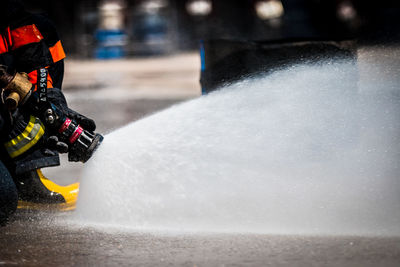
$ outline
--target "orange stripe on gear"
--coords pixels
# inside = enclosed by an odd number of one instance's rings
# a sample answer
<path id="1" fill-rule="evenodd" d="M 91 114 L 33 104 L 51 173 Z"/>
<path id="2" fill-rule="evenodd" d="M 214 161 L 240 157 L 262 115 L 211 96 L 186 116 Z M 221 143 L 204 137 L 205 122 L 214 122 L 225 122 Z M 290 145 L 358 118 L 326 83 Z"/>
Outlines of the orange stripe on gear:
<path id="1" fill-rule="evenodd" d="M 13 50 L 28 44 L 40 42 L 43 38 L 43 37 L 40 32 L 34 24 L 30 25 L 29 25 L 18 28 L 11 31 L 12 48 Z"/>
<path id="2" fill-rule="evenodd" d="M 49 48 L 50 51 L 53 59 L 53 62 L 57 62 L 65 58 L 66 56 L 64 50 L 62 46 L 61 41 L 58 41 L 54 46 Z"/>

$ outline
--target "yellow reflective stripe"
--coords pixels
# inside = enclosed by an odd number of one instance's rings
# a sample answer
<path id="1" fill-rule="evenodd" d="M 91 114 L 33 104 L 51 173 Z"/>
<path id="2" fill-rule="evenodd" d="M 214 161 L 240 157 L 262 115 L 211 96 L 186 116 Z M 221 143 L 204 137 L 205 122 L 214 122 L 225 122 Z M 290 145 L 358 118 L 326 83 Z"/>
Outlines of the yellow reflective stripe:
<path id="1" fill-rule="evenodd" d="M 39 128 L 37 132 L 36 130 L 33 134 L 33 139 L 29 137 L 29 138 L 25 140 L 27 142 L 22 142 L 16 146 L 6 147 L 6 149 L 12 159 L 22 154 L 28 150 L 37 143 L 44 133 L 44 129 L 38 124 Z"/>
<path id="2" fill-rule="evenodd" d="M 24 132 L 8 142 L 4 144 L 7 151 L 11 158 L 14 158 L 22 154 L 28 150 L 37 143 L 40 138 L 44 135 L 44 127 L 40 120 L 32 116 L 31 115 L 30 121 L 24 131 Z"/>
<path id="3" fill-rule="evenodd" d="M 26 139 L 28 139 L 30 134 L 32 130 L 35 125 L 36 118 L 32 116 L 30 117 L 30 121 L 25 129 L 23 133 L 6 143 L 5 144 L 6 148 L 18 145 L 18 143 Z"/>
<path id="4" fill-rule="evenodd" d="M 32 139 L 32 141 L 28 143 L 21 148 L 17 150 L 10 154 L 10 157 L 13 158 L 14 158 L 22 154 L 28 150 L 38 142 L 40 138 L 44 135 L 44 129 L 41 127 L 38 132 L 34 139 Z"/>

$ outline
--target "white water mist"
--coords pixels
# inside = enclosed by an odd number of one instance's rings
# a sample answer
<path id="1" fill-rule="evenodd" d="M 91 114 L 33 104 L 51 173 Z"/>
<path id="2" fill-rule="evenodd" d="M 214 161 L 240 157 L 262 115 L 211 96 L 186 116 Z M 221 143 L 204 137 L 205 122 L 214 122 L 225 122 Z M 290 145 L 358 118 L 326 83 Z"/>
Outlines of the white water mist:
<path id="1" fill-rule="evenodd" d="M 241 232 L 284 234 L 323 234 L 400 235 L 400 173 L 399 169 L 400 135 L 400 91 L 377 79 L 375 85 L 360 83 L 353 63 L 332 63 L 315 66 L 297 66 L 277 72 L 267 77 L 248 79 L 206 96 L 178 105 L 122 128 L 106 136 L 105 141 L 88 164 L 83 177 L 77 210 L 73 216 L 80 222 L 92 225 L 96 224 L 151 230 Z"/>

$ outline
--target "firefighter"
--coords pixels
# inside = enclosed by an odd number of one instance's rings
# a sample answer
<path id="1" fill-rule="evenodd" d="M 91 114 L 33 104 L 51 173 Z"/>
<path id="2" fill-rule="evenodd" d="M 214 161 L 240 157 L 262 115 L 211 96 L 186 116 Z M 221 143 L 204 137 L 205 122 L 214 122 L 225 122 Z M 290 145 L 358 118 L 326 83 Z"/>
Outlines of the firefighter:
<path id="1" fill-rule="evenodd" d="M 12 111 L 6 109 L 3 95 L 0 104 L 0 154 L 1 158 L 0 167 L 0 217 L 6 218 L 15 208 L 15 196 L 18 192 L 19 207 L 31 207 L 43 205 L 60 207 L 62 209 L 69 209 L 74 207 L 79 187 L 78 183 L 67 186 L 60 186 L 46 178 L 41 172 L 41 168 L 60 165 L 58 153 L 66 152 L 68 148 L 67 144 L 61 142 L 54 136 L 49 136 L 40 119 L 34 116 L 22 107 Z M 7 74 L 26 73 L 27 77 L 37 90 L 39 79 L 39 70 L 45 68 L 48 94 L 48 98 L 61 109 L 69 112 L 68 116 L 90 131 L 94 131 L 96 127 L 94 121 L 68 109 L 64 96 L 61 89 L 63 79 L 65 54 L 60 40 L 53 24 L 45 16 L 29 14 L 19 0 L 2 0 L 0 7 L 0 64 Z M 10 180 L 11 176 L 14 184 Z"/>

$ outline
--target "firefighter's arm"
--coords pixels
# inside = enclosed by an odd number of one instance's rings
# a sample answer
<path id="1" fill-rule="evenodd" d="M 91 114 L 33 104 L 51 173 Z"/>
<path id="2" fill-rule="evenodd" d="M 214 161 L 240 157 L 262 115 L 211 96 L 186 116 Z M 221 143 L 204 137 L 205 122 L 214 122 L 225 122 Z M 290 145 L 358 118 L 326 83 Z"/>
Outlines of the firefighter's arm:
<path id="1" fill-rule="evenodd" d="M 69 144 L 69 152 L 68 156 L 70 161 L 77 161 L 86 162 L 91 156 L 103 139 L 101 135 L 93 132 L 96 126 L 94 121 L 68 108 L 65 98 L 60 89 L 52 88 L 47 89 L 45 80 L 40 78 L 37 90 L 30 84 L 30 89 L 28 90 L 29 86 L 24 87 L 30 83 L 27 77 L 18 73 L 15 75 L 5 74 L 0 77 L 0 86 L 8 93 L 18 93 L 22 90 L 18 104 L 20 104 L 20 109 L 29 114 L 33 114 L 42 120 L 46 127 L 46 131 L 51 135 L 57 136 L 62 142 Z M 43 77 L 47 77 L 46 69 L 41 69 L 40 72 L 43 73 Z M 20 81 L 15 77 L 20 77 L 22 81 Z M 60 142 L 57 138 L 56 142 Z"/>
<path id="2" fill-rule="evenodd" d="M 18 105 L 23 105 L 33 92 L 34 87 L 29 81 L 27 75 L 23 73 L 19 73 L 11 74 L 7 73 L 5 68 L 0 66 L 0 88 L 4 88 L 7 94 L 5 98 L 5 103 L 7 107 L 11 110 L 16 109 Z M 68 108 L 67 102 L 64 95 L 60 89 L 56 88 L 48 88 L 46 94 L 46 96 L 50 102 L 54 105 L 66 116 L 77 121 L 81 126 L 90 131 L 95 131 L 96 125 L 94 121 Z M 37 98 L 41 99 L 41 92 L 35 92 L 35 94 L 38 94 Z"/>
<path id="3" fill-rule="evenodd" d="M 46 131 L 40 120 L 28 112 L 25 112 L 16 108 L 19 102 L 25 99 L 31 92 L 32 86 L 29 82 L 26 74 L 20 74 L 16 73 L 12 75 L 6 72 L 5 68 L 0 66 L 0 88 L 2 97 L 0 103 L 0 131 L 2 135 L 9 142 L 5 143 L 7 151 L 12 158 L 18 156 L 40 141 L 46 147 L 50 149 L 55 150 L 61 153 L 66 153 L 68 150 L 68 145 L 59 141 L 57 137 L 49 135 Z M 20 140 L 27 137 L 30 142 L 18 142 L 13 140 Z M 5 120 L 5 115 L 9 119 Z"/>

